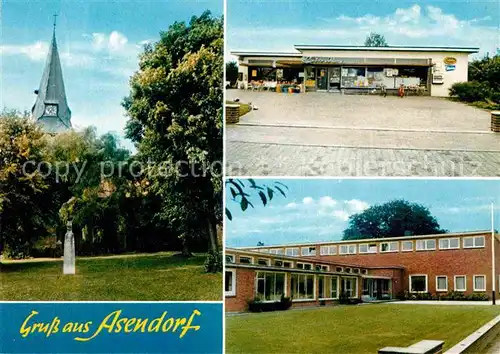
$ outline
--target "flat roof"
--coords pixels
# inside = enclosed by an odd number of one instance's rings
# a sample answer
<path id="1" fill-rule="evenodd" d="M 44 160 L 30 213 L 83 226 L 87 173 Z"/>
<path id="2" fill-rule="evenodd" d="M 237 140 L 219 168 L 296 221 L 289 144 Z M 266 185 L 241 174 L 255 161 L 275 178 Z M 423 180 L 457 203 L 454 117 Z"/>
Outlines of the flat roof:
<path id="1" fill-rule="evenodd" d="M 262 57 L 293 57 L 300 58 L 304 55 L 303 54 L 299 52 L 276 52 L 256 51 L 230 51 L 231 55 L 249 57 L 249 56 Z"/>
<path id="2" fill-rule="evenodd" d="M 374 47 L 361 46 L 345 45 L 311 45 L 305 44 L 303 45 L 295 45 L 294 48 L 300 51 L 307 50 L 334 50 L 357 51 L 403 51 L 426 52 L 454 52 L 475 53 L 479 52 L 479 47 L 460 47 L 438 46 L 396 46 Z"/>
<path id="3" fill-rule="evenodd" d="M 235 249 L 246 250 L 250 250 L 278 248 L 285 248 L 305 246 L 327 245 L 336 244 L 341 244 L 364 243 L 387 241 L 406 240 L 415 239 L 438 238 L 450 237 L 465 236 L 481 235 L 486 234 L 491 234 L 491 230 L 484 230 L 482 231 L 472 231 L 464 232 L 446 233 L 440 234 L 420 235 L 404 236 L 381 238 L 369 238 L 353 240 L 339 240 L 311 242 L 302 243 L 280 244 L 271 245 L 263 246 L 254 246 L 236 247 L 232 247 Z"/>

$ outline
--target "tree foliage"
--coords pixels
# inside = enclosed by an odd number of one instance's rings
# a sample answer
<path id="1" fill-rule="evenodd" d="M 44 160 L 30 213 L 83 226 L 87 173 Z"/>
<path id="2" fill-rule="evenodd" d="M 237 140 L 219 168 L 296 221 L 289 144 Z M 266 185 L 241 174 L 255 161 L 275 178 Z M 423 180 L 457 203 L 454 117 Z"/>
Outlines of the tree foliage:
<path id="1" fill-rule="evenodd" d="M 277 192 L 286 198 L 286 192 L 288 188 L 285 184 L 275 181 L 272 185 L 264 184 L 257 184 L 254 179 L 243 180 L 230 178 L 226 180 L 225 184 L 226 186 L 226 192 L 230 199 L 232 201 L 238 204 L 242 211 L 247 210 L 249 206 L 253 208 L 255 207 L 251 201 L 252 195 L 258 195 L 260 201 L 264 207 L 271 201 Z M 227 219 L 232 220 L 232 213 L 227 205 L 225 211 Z"/>
<path id="2" fill-rule="evenodd" d="M 139 160 L 143 162 L 152 161 L 147 171 L 151 192 L 160 197 L 161 205 L 160 210 L 154 214 L 154 218 L 171 224 L 186 245 L 188 240 L 207 234 L 213 251 L 217 250 L 216 226 L 222 222 L 222 136 L 223 20 L 212 16 L 207 10 L 199 17 L 193 17 L 189 23 L 175 22 L 166 32 L 162 32 L 160 41 L 147 47 L 140 58 L 139 69 L 132 78 L 130 95 L 123 102 L 128 115 L 127 136 L 137 144 Z"/>
<path id="3" fill-rule="evenodd" d="M 365 46 L 370 47 L 386 47 L 389 45 L 388 44 L 385 38 L 382 34 L 371 32 L 366 38 L 364 44 Z"/>
<path id="4" fill-rule="evenodd" d="M 349 221 L 349 226 L 344 230 L 343 237 L 344 240 L 353 240 L 369 238 L 378 238 L 446 233 L 446 230 L 441 229 L 436 219 L 425 206 L 403 200 L 395 200 L 382 204 L 372 206 L 364 211 L 350 216 Z"/>
<path id="5" fill-rule="evenodd" d="M 225 64 L 226 81 L 232 82 L 230 83 L 233 84 L 238 80 L 238 66 L 236 62 L 234 61 L 230 61 Z"/>

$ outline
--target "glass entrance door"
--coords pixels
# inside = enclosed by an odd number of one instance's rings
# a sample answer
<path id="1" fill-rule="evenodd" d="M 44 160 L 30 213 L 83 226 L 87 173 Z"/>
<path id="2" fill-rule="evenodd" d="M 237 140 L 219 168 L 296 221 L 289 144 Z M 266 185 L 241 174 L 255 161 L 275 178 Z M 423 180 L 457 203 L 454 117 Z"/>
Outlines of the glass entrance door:
<path id="1" fill-rule="evenodd" d="M 324 91 L 328 90 L 328 72 L 327 68 L 317 68 L 317 76 L 316 74 L 317 80 L 317 90 Z"/>
<path id="2" fill-rule="evenodd" d="M 331 91 L 338 91 L 340 88 L 340 81 L 341 71 L 340 67 L 331 67 L 328 69 L 329 85 L 328 90 Z"/>

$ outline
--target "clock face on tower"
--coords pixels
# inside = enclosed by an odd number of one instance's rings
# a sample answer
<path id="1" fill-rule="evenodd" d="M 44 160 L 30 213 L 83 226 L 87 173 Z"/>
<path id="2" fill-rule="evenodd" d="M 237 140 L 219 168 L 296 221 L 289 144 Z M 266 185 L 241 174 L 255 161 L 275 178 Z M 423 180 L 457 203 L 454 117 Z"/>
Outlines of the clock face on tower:
<path id="1" fill-rule="evenodd" d="M 45 112 L 43 113 L 47 116 L 57 116 L 57 105 L 49 104 L 48 103 L 45 107 Z"/>

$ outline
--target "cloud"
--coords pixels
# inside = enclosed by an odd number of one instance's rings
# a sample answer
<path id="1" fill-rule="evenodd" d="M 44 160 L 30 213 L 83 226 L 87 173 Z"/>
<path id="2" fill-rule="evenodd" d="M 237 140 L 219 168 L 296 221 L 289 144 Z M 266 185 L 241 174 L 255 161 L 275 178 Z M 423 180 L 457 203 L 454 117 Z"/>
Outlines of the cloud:
<path id="1" fill-rule="evenodd" d="M 109 35 L 105 33 L 92 33 L 92 46 L 95 50 L 99 51 L 103 50 L 107 50 L 111 52 L 117 52 L 126 49 L 127 44 L 129 39 L 123 34 L 117 31 L 112 31 Z"/>
<path id="2" fill-rule="evenodd" d="M 285 208 L 289 208 L 294 209 L 298 206 L 297 205 L 295 202 L 290 202 L 292 203 L 288 203 L 285 207 Z"/>
<path id="3" fill-rule="evenodd" d="M 363 201 L 355 199 L 351 199 L 353 200 L 344 201 L 348 208 L 353 214 L 361 212 L 369 208 L 369 204 Z"/>
<path id="4" fill-rule="evenodd" d="M 304 203 L 302 204 L 309 205 L 313 204 L 314 200 L 312 197 L 305 197 L 302 202 Z"/>
<path id="5" fill-rule="evenodd" d="M 26 57 L 33 61 L 41 61 L 45 60 L 48 52 L 49 46 L 49 42 L 38 41 L 32 44 L 22 45 L 0 45 L 0 54 L 5 55 L 10 55 L 12 56 L 21 55 Z"/>
<path id="6" fill-rule="evenodd" d="M 251 27 L 229 28 L 228 33 L 228 50 L 242 49 L 257 50 L 271 50 L 293 52 L 293 44 L 305 44 L 309 43 L 322 44 L 363 44 L 366 37 L 371 31 L 383 34 L 390 45 L 464 46 L 480 47 L 479 57 L 487 52 L 495 53 L 498 43 L 498 25 L 488 25 L 487 21 L 491 20 L 490 16 L 480 18 L 460 19 L 454 14 L 445 12 L 440 7 L 412 5 L 413 6 L 399 8 L 384 16 L 377 16 L 370 14 L 354 17 L 341 14 L 335 18 L 318 18 L 317 25 L 312 25 L 305 27 L 296 26 L 274 28 L 270 26 L 255 28 Z M 233 43 L 238 44 L 238 48 L 232 47 Z M 260 41 L 264 36 L 267 41 Z"/>
<path id="7" fill-rule="evenodd" d="M 324 196 L 320 198 L 319 203 L 321 206 L 328 207 L 332 207 L 336 205 L 337 205 L 337 201 L 332 198 L 329 196 Z"/>
<path id="8" fill-rule="evenodd" d="M 349 218 L 350 214 L 344 210 L 335 210 L 332 214 L 334 217 L 344 221 L 347 221 Z"/>

